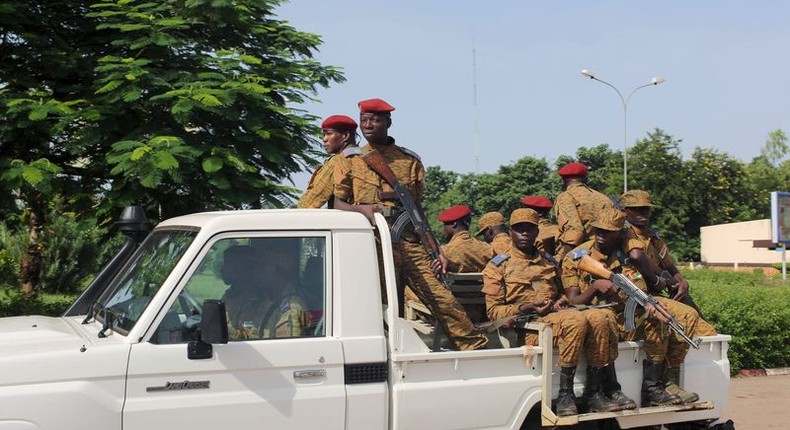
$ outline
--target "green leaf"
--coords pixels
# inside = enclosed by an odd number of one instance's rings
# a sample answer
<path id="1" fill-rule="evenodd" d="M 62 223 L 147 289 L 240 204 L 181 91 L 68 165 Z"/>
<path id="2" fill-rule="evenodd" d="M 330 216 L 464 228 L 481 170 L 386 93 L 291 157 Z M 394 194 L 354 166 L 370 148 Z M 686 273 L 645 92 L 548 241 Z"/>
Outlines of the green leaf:
<path id="1" fill-rule="evenodd" d="M 251 55 L 240 55 L 239 58 L 242 61 L 248 64 L 257 65 L 259 65 L 263 63 L 261 59 Z"/>
<path id="2" fill-rule="evenodd" d="M 138 88 L 131 88 L 123 93 L 122 98 L 125 102 L 129 102 L 129 103 L 133 102 L 137 100 L 141 97 L 142 93 L 140 89 Z"/>
<path id="3" fill-rule="evenodd" d="M 223 160 L 219 157 L 213 156 L 203 160 L 202 165 L 203 170 L 207 173 L 214 173 L 220 170 L 223 166 Z"/>
<path id="4" fill-rule="evenodd" d="M 153 150 L 148 146 L 137 147 L 132 153 L 131 158 L 132 161 L 137 161 L 144 157 L 147 154 Z"/>
<path id="5" fill-rule="evenodd" d="M 209 94 L 202 93 L 198 94 L 192 95 L 192 99 L 199 101 L 202 104 L 206 106 L 215 107 L 222 106 L 222 103 L 214 96 Z"/>
<path id="6" fill-rule="evenodd" d="M 153 162 L 154 166 L 160 169 L 166 170 L 175 169 L 179 167 L 179 163 L 177 159 L 170 153 L 166 151 L 157 151 L 153 153 Z"/>
<path id="7" fill-rule="evenodd" d="M 27 166 L 22 169 L 22 175 L 23 179 L 32 185 L 35 185 L 39 183 L 44 180 L 44 176 L 43 172 L 39 169 L 31 166 Z"/>
<path id="8" fill-rule="evenodd" d="M 124 82 L 120 80 L 114 80 L 109 82 L 96 91 L 95 94 L 100 94 L 112 91 L 118 88 Z"/>
<path id="9" fill-rule="evenodd" d="M 32 110 L 31 111 L 28 116 L 28 118 L 32 121 L 39 121 L 47 118 L 49 111 L 47 108 L 43 107 L 40 108 Z"/>

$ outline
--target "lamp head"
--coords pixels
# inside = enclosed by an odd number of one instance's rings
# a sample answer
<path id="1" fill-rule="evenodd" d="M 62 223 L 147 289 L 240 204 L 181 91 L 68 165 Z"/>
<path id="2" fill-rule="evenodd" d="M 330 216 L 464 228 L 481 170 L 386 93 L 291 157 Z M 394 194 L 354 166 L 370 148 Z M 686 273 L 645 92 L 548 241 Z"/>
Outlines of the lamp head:
<path id="1" fill-rule="evenodd" d="M 653 77 L 650 82 L 651 84 L 656 85 L 663 83 L 665 80 L 664 78 L 659 76 L 660 77 Z"/>
<path id="2" fill-rule="evenodd" d="M 595 72 L 592 71 L 588 69 L 583 69 L 581 72 L 582 75 L 589 78 L 594 79 L 595 77 Z"/>

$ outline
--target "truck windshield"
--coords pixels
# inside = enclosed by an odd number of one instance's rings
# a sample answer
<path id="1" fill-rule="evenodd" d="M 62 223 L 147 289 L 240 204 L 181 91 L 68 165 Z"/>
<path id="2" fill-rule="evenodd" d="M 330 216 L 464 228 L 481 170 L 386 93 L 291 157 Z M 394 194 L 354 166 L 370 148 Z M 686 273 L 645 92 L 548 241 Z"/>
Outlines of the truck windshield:
<path id="1" fill-rule="evenodd" d="M 181 258 L 197 234 L 197 230 L 165 230 L 152 232 L 142 244 L 133 257 L 115 279 L 112 284 L 99 300 L 99 306 L 95 307 L 96 319 L 104 323 L 106 327 L 125 335 L 133 328 L 153 297 Z"/>

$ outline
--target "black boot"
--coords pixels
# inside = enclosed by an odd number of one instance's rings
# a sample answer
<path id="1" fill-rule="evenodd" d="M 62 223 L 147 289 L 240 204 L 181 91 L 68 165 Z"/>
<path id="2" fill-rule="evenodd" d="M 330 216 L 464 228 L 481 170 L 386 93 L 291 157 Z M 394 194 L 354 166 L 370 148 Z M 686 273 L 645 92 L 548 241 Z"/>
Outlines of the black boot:
<path id="1" fill-rule="evenodd" d="M 584 396 L 587 400 L 588 408 L 588 412 L 612 412 L 622 410 L 617 403 L 612 401 L 604 395 L 601 382 L 603 375 L 602 368 L 587 366 L 586 380 Z"/>
<path id="2" fill-rule="evenodd" d="M 684 404 L 699 401 L 699 395 L 696 393 L 688 391 L 680 387 L 679 380 L 679 375 L 680 371 L 679 367 L 669 367 L 666 369 L 665 382 L 665 390 L 669 393 L 678 395 Z"/>
<path id="3" fill-rule="evenodd" d="M 644 367 L 642 388 L 642 406 L 654 406 L 675 405 L 681 403 L 681 398 L 677 395 L 668 393 L 664 389 L 664 384 L 661 379 L 664 369 L 664 362 L 653 362 L 645 359 L 643 367 Z"/>
<path id="4" fill-rule="evenodd" d="M 556 412 L 557 416 L 562 416 L 577 415 L 578 413 L 575 402 L 574 391 L 573 393 L 574 378 L 576 367 L 562 367 L 560 373 L 560 381 L 559 394 L 556 403 Z"/>
<path id="5" fill-rule="evenodd" d="M 634 400 L 626 396 L 621 390 L 621 386 L 617 379 L 614 363 L 612 363 L 602 369 L 603 376 L 602 381 L 603 391 L 613 402 L 617 404 L 619 408 L 618 410 L 628 410 L 637 408 Z"/>

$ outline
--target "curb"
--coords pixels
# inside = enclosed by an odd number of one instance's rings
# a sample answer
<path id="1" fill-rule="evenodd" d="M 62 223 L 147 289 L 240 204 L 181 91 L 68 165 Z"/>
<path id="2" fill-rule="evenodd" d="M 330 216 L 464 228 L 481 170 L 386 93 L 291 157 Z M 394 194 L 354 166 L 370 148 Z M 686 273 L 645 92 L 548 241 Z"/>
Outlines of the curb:
<path id="1" fill-rule="evenodd" d="M 783 368 L 761 369 L 742 369 L 738 372 L 738 376 L 746 377 L 765 376 L 790 375 L 790 367 L 785 367 Z"/>

